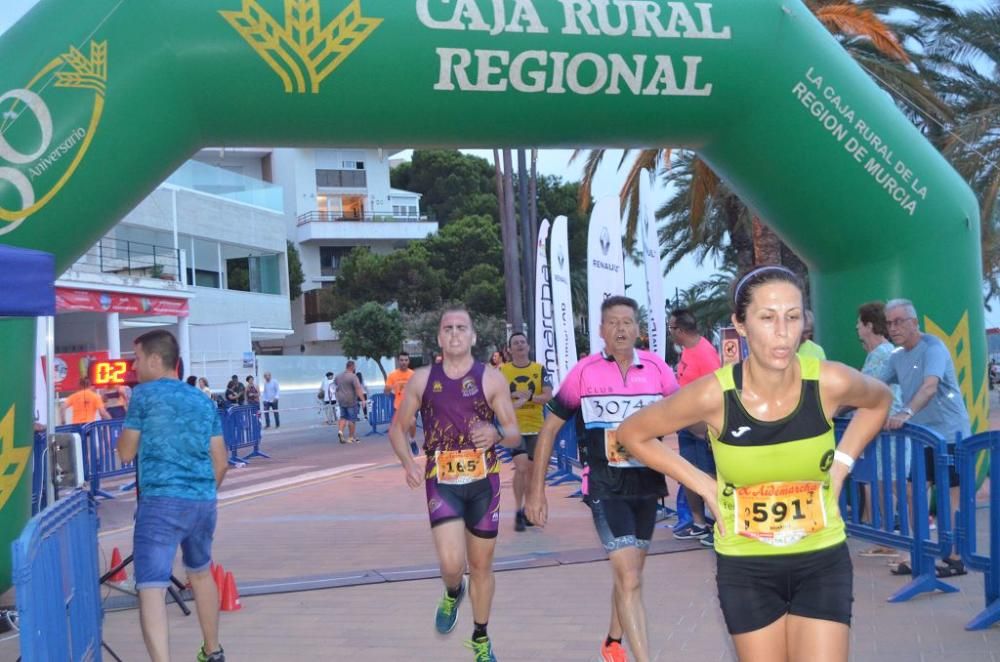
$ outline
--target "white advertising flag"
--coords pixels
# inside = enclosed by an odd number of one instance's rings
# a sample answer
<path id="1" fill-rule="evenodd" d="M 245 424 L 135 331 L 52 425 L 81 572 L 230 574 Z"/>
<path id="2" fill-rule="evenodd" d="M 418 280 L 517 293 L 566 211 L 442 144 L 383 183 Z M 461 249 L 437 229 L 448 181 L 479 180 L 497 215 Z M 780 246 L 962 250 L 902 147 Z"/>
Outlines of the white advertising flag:
<path id="1" fill-rule="evenodd" d="M 553 224 L 550 245 L 550 265 L 556 353 L 557 371 L 553 373 L 554 385 L 555 390 L 577 361 L 577 356 L 572 305 L 568 248 L 568 219 L 564 216 L 558 216 Z"/>
<path id="2" fill-rule="evenodd" d="M 536 360 L 555 378 L 557 370 L 553 300 L 547 246 L 550 224 L 547 218 L 540 223 L 536 251 L 535 306 L 535 335 L 533 343 Z M 558 386 L 553 383 L 553 391 Z"/>
<path id="3" fill-rule="evenodd" d="M 625 295 L 624 260 L 621 233 L 620 206 L 618 197 L 607 197 L 598 201 L 593 210 L 588 231 L 587 271 L 588 277 L 588 324 L 591 354 L 601 351 L 605 345 L 600 336 L 601 304 L 610 296 Z"/>
<path id="4" fill-rule="evenodd" d="M 649 172 L 644 169 L 639 175 L 640 187 L 638 223 L 643 232 L 645 272 L 647 287 L 647 301 L 646 301 L 650 350 L 659 356 L 664 357 L 668 339 L 666 321 L 665 300 L 663 294 L 663 276 L 659 240 L 651 195 L 651 186 Z"/>

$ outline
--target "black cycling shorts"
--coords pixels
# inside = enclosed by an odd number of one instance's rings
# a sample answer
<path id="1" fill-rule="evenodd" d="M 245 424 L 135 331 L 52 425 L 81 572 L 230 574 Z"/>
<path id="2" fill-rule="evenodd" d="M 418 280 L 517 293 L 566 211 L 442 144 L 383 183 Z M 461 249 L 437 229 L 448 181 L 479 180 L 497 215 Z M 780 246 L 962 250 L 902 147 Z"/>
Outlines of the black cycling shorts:
<path id="1" fill-rule="evenodd" d="M 753 632 L 771 624 L 786 614 L 850 624 L 853 598 L 853 569 L 846 541 L 836 546 L 818 551 L 787 555 L 742 557 L 717 554 L 717 584 L 720 603 L 729 633 L 735 635 Z"/>
<path id="2" fill-rule="evenodd" d="M 522 454 L 527 454 L 529 460 L 533 461 L 538 438 L 538 434 L 524 434 L 520 445 L 516 448 L 510 450 L 511 456 L 515 457 Z"/>
<path id="3" fill-rule="evenodd" d="M 590 505 L 596 529 L 605 550 L 609 553 L 629 547 L 635 547 L 641 550 L 648 549 L 654 531 L 659 497 L 625 497 L 590 499 Z"/>

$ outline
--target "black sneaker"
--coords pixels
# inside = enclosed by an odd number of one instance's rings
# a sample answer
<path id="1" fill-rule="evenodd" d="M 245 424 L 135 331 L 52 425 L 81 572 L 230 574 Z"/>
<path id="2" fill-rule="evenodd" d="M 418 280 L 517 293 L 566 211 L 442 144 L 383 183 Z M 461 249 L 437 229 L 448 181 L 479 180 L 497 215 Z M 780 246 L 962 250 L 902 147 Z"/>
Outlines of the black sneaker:
<path id="1" fill-rule="evenodd" d="M 680 540 L 689 540 L 700 539 L 710 535 L 711 531 L 707 526 L 701 526 L 694 524 L 692 524 L 681 529 L 675 530 L 673 533 L 674 538 Z"/>
<path id="2" fill-rule="evenodd" d="M 223 648 L 220 646 L 219 650 L 209 654 L 204 650 L 204 643 L 197 654 L 197 662 L 225 662 L 225 656 Z"/>
<path id="3" fill-rule="evenodd" d="M 515 514 L 515 521 L 514 530 L 518 532 L 523 532 L 526 528 L 526 519 L 522 511 L 518 510 Z"/>
<path id="4" fill-rule="evenodd" d="M 710 548 L 714 548 L 714 533 L 710 527 L 708 532 L 709 533 L 705 536 L 699 539 L 700 544 L 706 547 Z"/>

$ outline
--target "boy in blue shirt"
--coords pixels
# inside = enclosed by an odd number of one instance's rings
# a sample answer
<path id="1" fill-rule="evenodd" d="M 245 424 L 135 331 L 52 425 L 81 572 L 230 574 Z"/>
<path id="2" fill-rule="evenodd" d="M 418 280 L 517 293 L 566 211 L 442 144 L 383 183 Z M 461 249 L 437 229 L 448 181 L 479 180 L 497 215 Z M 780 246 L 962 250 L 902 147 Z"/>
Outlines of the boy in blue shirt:
<path id="1" fill-rule="evenodd" d="M 141 629 L 150 658 L 155 662 L 168 662 L 170 658 L 165 597 L 178 544 L 189 579 L 204 640 L 197 658 L 200 662 L 225 662 L 224 654 L 218 639 L 219 595 L 210 571 L 212 540 L 216 523 L 216 492 L 228 467 L 220 420 L 213 403 L 178 379 L 177 370 L 179 351 L 177 340 L 167 331 L 157 330 L 141 335 L 135 342 L 135 369 L 140 383 L 134 391 L 118 442 L 118 452 L 124 463 L 137 457 L 139 496 L 133 543 L 136 588 L 139 594 Z"/>

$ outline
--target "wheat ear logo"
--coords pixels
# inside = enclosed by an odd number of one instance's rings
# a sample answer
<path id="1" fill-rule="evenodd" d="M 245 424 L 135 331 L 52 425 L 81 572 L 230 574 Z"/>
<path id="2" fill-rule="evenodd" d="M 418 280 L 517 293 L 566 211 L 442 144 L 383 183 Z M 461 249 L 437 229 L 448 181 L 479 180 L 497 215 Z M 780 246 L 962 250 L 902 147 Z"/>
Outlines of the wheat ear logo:
<path id="1" fill-rule="evenodd" d="M 30 459 L 31 446 L 17 447 L 13 446 L 14 438 L 15 407 L 12 406 L 0 421 L 0 510 L 4 507 L 18 483 Z"/>
<path id="2" fill-rule="evenodd" d="M 219 11 L 225 20 L 241 35 L 281 79 L 286 93 L 318 93 L 322 81 L 336 70 L 369 36 L 381 23 L 383 19 L 362 17 L 360 0 L 352 0 L 345 9 L 323 28 L 321 21 L 319 0 L 284 0 L 284 24 L 279 23 L 255 0 L 243 0 L 241 11 Z"/>
<path id="3" fill-rule="evenodd" d="M 0 235 L 13 231 L 26 219 L 46 205 L 70 179 L 86 153 L 99 125 L 103 111 L 108 81 L 108 46 L 106 41 L 90 41 L 88 54 L 71 45 L 68 50 L 51 60 L 23 87 L 0 92 L 0 183 L 6 182 L 6 187 L 0 186 Z M 75 113 L 80 105 L 91 107 L 89 123 L 65 126 L 58 120 L 70 112 Z"/>

